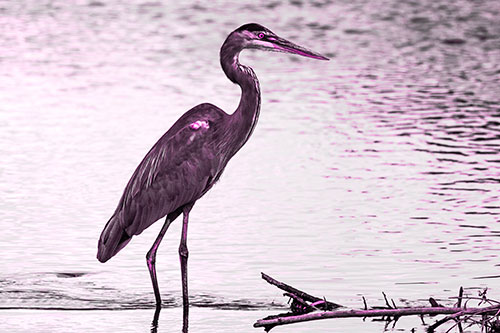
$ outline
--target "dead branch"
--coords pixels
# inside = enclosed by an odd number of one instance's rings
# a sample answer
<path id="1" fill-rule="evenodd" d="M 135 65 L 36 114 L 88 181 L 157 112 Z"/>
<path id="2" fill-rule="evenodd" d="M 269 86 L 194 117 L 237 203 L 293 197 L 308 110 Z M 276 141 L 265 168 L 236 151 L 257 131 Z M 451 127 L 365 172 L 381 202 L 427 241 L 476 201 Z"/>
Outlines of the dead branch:
<path id="1" fill-rule="evenodd" d="M 262 278 L 268 282 L 287 292 L 284 294 L 293 300 L 291 307 L 292 312 L 268 317 L 258 320 L 254 323 L 254 327 L 264 327 L 267 332 L 276 326 L 308 321 L 336 318 L 371 317 L 380 317 L 396 321 L 400 317 L 404 316 L 419 315 L 422 319 L 424 315 L 449 315 L 437 321 L 428 328 L 428 332 L 433 332 L 439 326 L 453 319 L 456 325 L 461 329 L 461 323 L 467 319 L 474 324 L 477 323 L 483 326 L 491 328 L 486 332 L 499 332 L 495 330 L 499 322 L 500 304 L 495 301 L 486 298 L 486 289 L 479 297 L 463 297 L 463 288 L 460 289 L 456 306 L 450 307 L 446 307 L 438 303 L 432 298 L 429 299 L 431 307 L 412 307 L 398 308 L 392 298 L 390 303 L 384 292 L 383 295 L 387 307 L 378 307 L 368 308 L 365 298 L 363 296 L 364 310 L 353 309 L 345 310 L 332 310 L 342 306 L 308 294 L 302 291 L 274 279 L 266 274 L 262 273 Z M 486 307 L 466 308 L 467 302 L 462 306 L 464 299 L 480 299 L 479 305 L 485 303 L 490 305 Z M 483 320 L 479 321 L 471 318 L 474 316 L 482 316 Z M 321 312 L 312 312 L 319 309 L 325 310 Z"/>
<path id="2" fill-rule="evenodd" d="M 335 303 L 329 302 L 321 298 L 313 296 L 309 294 L 297 289 L 282 282 L 276 280 L 265 273 L 261 272 L 262 278 L 269 283 L 288 293 L 292 294 L 303 300 L 307 301 L 311 303 L 318 303 L 314 306 L 326 310 L 332 310 L 336 308 L 343 307 L 340 305 Z"/>
<path id="3" fill-rule="evenodd" d="M 498 305 L 485 308 L 472 308 L 465 310 L 461 308 L 433 307 L 426 307 L 404 308 L 392 309 L 348 310 L 339 310 L 333 311 L 317 312 L 293 316 L 283 317 L 279 317 L 271 319 L 259 319 L 254 325 L 254 327 L 263 327 L 276 326 L 294 323 L 316 320 L 335 318 L 372 317 L 397 317 L 415 315 L 428 315 L 451 314 L 456 316 L 486 314 L 495 314 L 500 308 Z M 447 321 L 454 318 L 448 318 Z"/>

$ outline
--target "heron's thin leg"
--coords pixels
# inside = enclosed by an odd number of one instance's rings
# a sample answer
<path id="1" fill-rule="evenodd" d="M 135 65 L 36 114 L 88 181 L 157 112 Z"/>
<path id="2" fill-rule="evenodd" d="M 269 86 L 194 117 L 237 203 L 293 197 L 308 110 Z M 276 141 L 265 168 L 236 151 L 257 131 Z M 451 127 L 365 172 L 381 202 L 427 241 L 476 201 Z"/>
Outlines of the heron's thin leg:
<path id="1" fill-rule="evenodd" d="M 156 300 L 156 306 L 157 310 L 161 308 L 161 299 L 157 280 L 155 264 L 156 260 L 156 253 L 160 243 L 162 240 L 170 224 L 172 223 L 173 219 L 169 219 L 169 217 L 167 217 L 165 222 L 159 234 L 156 239 L 151 248 L 148 252 L 146 256 L 147 261 L 147 265 L 149 270 L 153 286 Z"/>
<path id="2" fill-rule="evenodd" d="M 181 266 L 182 287 L 183 297 L 183 332 L 187 332 L 188 324 L 189 305 L 188 294 L 187 268 L 187 264 L 189 252 L 187 246 L 187 232 L 189 213 L 193 205 L 193 204 L 183 207 L 183 220 L 182 233 L 181 240 L 179 248 L 179 255 Z"/>

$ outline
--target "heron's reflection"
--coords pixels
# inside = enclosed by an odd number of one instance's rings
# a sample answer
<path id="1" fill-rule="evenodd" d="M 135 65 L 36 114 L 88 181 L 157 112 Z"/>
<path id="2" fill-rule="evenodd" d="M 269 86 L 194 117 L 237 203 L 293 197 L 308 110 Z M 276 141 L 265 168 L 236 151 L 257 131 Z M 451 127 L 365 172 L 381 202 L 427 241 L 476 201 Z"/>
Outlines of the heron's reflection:
<path id="1" fill-rule="evenodd" d="M 151 333 L 157 333 L 158 329 L 158 325 L 161 308 L 161 305 L 160 307 L 156 307 L 151 325 Z M 182 333 L 188 333 L 188 323 L 189 311 L 188 307 L 183 306 L 183 322 Z"/>
<path id="2" fill-rule="evenodd" d="M 158 326 L 158 322 L 161 309 L 161 307 L 156 307 L 153 319 L 151 325 L 151 333 L 157 333 Z"/>

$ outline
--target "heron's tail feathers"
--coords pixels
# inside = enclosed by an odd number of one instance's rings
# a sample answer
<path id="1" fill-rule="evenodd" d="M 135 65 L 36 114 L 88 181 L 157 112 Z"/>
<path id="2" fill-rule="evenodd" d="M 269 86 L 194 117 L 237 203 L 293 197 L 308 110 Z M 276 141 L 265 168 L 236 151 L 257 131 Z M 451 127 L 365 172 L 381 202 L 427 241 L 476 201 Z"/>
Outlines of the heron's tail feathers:
<path id="1" fill-rule="evenodd" d="M 98 245 L 97 259 L 103 263 L 107 261 L 116 254 L 124 247 L 130 242 L 132 236 L 128 235 L 121 225 L 119 217 L 115 213 L 107 223 L 104 229 L 101 234 Z"/>

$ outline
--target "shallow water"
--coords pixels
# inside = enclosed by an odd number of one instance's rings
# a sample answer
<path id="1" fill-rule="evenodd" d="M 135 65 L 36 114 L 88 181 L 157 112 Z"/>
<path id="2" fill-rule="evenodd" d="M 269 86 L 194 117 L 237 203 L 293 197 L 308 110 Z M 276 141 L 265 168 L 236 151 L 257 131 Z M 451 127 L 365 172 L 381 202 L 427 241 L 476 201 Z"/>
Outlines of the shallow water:
<path id="1" fill-rule="evenodd" d="M 125 184 L 145 153 L 183 112 L 202 102 L 210 102 L 230 112 L 238 105 L 240 91 L 223 76 L 218 59 L 219 48 L 228 32 L 244 23 L 257 21 L 284 37 L 331 57 L 329 63 L 286 55 L 244 51 L 240 61 L 253 67 L 261 82 L 262 113 L 253 136 L 229 164 L 219 183 L 195 205 L 189 220 L 189 285 L 193 308 L 190 331 L 249 331 L 254 320 L 283 310 L 286 302 L 281 293 L 260 279 L 260 271 L 311 293 L 350 307 L 362 307 L 361 294 L 373 305 L 383 305 L 382 290 L 401 303 L 423 304 L 430 295 L 448 304 L 461 285 L 471 296 L 487 286 L 491 296 L 498 295 L 500 235 L 500 98 L 500 5 L 494 1 L 470 2 L 465 1 L 377 2 L 276 2 L 163 4 L 159 2 L 19 1 L 0 4 L 0 39 L 5 47 L 0 56 L 0 251 L 0 326 L 9 331 L 106 331 L 125 321 L 132 331 L 149 330 L 154 298 L 144 258 L 162 224 L 153 225 L 104 266 L 95 259 L 98 235 L 115 208 Z M 158 252 L 157 268 L 166 309 L 160 318 L 159 330 L 180 326 L 180 276 L 177 252 L 181 223 L 172 224 Z M 323 331 L 384 331 L 384 323 L 364 323 L 357 319 L 290 327 Z M 418 319 L 397 323 L 399 330 L 424 329 Z"/>

